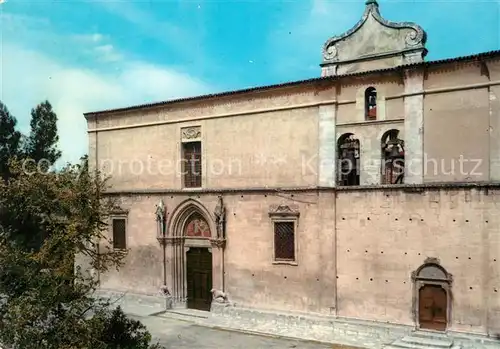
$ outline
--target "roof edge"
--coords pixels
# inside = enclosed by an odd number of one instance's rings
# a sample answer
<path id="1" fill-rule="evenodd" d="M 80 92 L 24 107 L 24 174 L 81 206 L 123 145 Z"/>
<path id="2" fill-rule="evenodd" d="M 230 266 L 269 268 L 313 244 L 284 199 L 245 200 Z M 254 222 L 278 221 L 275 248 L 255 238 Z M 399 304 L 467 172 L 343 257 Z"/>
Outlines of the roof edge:
<path id="1" fill-rule="evenodd" d="M 479 59 L 500 57 L 500 49 L 470 55 L 438 60 L 401 65 L 391 68 L 352 73 L 348 74 L 313 78 L 288 82 L 276 84 L 259 86 L 244 89 L 228 91 L 218 93 L 187 97 L 163 101 L 118 108 L 89 112 L 83 114 L 86 119 L 93 116 L 131 111 L 146 108 L 153 108 L 178 103 L 198 101 L 229 96 L 262 91 L 285 87 L 290 87 L 314 83 L 322 81 L 334 80 L 338 80 L 349 77 L 368 76 L 366 75 L 392 72 L 411 68 L 459 62 L 475 61 Z"/>

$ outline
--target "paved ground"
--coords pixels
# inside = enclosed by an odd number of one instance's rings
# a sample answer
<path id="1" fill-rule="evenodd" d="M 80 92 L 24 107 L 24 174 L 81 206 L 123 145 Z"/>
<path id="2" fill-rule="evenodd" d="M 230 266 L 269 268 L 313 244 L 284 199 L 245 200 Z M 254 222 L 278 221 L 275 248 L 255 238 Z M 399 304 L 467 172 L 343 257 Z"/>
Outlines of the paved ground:
<path id="1" fill-rule="evenodd" d="M 309 342 L 305 342 L 266 337 L 204 327 L 186 321 L 159 317 L 141 317 L 133 316 L 146 325 L 153 336 L 159 339 L 160 343 L 168 349 L 244 349 L 258 349 L 262 348 L 281 349 L 289 348 L 306 349 L 343 349 L 346 347 L 335 347 L 331 345 L 327 345 Z"/>
<path id="2" fill-rule="evenodd" d="M 158 313 L 160 309 L 150 307 L 134 302 L 126 302 L 120 304 L 123 310 L 131 317 L 141 321 L 148 329 L 155 339 L 154 342 L 159 341 L 166 349 L 268 349 L 287 349 L 291 348 L 304 349 L 357 349 L 352 347 L 330 345 L 317 343 L 306 341 L 283 339 L 243 333 L 212 328 L 198 325 L 190 321 L 182 320 L 185 318 L 171 318 L 163 316 L 152 316 L 151 314 Z"/>

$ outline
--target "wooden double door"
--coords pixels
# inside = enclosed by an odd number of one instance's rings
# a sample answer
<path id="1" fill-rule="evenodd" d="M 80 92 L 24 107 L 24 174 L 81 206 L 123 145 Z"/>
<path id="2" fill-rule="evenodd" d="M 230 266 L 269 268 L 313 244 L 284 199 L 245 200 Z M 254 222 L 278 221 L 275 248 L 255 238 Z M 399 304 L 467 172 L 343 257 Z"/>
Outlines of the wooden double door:
<path id="1" fill-rule="evenodd" d="M 438 285 L 426 285 L 419 289 L 419 324 L 421 329 L 441 331 L 445 331 L 447 326 L 448 306 L 447 291 Z"/>
<path id="2" fill-rule="evenodd" d="M 208 249 L 209 248 L 190 248 L 186 254 L 187 266 L 187 307 L 191 309 L 210 311 L 212 296 L 211 292 L 212 288 L 212 255 Z"/>

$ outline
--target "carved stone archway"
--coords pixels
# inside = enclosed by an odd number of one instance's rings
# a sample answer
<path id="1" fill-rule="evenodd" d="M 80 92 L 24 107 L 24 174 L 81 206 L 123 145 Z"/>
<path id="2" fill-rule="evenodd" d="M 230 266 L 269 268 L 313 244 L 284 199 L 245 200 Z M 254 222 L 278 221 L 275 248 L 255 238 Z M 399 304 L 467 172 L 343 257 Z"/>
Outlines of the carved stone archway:
<path id="1" fill-rule="evenodd" d="M 170 272 L 167 278 L 167 281 L 172 299 L 172 307 L 185 308 L 188 306 L 187 297 L 188 293 L 187 266 L 188 253 L 201 250 L 205 250 L 211 253 L 212 260 L 211 267 L 212 267 L 211 284 L 214 289 L 223 289 L 223 256 L 225 244 L 225 240 L 219 236 L 220 227 L 216 224 L 217 216 L 214 219 L 207 209 L 199 201 L 192 199 L 188 199 L 177 206 L 171 216 L 168 226 L 168 230 L 169 234 L 165 242 L 167 245 L 167 256 Z"/>
<path id="2" fill-rule="evenodd" d="M 446 331 L 451 321 L 452 295 L 451 289 L 452 283 L 452 275 L 445 270 L 440 264 L 439 260 L 435 258 L 428 258 L 418 269 L 412 272 L 413 290 L 413 303 L 412 311 L 417 329 L 426 329 L 431 330 Z M 429 311 L 433 313 L 433 319 L 424 322 L 426 308 L 430 308 Z M 432 298 L 433 294 L 438 296 L 439 300 L 435 302 Z M 432 304 L 429 306 L 424 303 L 429 300 L 429 295 Z M 426 299 L 423 298 L 425 294 Z M 442 304 L 436 304 L 441 302 Z"/>

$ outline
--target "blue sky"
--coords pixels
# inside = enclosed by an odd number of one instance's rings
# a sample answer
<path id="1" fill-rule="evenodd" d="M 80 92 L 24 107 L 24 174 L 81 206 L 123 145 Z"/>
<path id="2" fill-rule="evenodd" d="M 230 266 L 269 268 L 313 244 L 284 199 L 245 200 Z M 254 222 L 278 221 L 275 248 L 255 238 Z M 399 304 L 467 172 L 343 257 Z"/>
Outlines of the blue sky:
<path id="1" fill-rule="evenodd" d="M 61 143 L 65 161 L 75 161 L 87 151 L 86 122 L 82 116 L 83 112 L 214 92 L 316 77 L 320 75 L 321 47 L 328 38 L 350 29 L 360 18 L 364 9 L 364 0 L 337 1 L 333 0 L 174 1 L 168 0 L 130 1 L 0 0 L 0 98 L 17 118 L 22 131 L 28 131 L 30 108 L 48 97 L 58 114 Z M 449 1 L 443 0 L 411 1 L 379 0 L 381 15 L 390 21 L 414 21 L 428 32 L 428 60 L 438 59 L 500 49 L 500 0 Z"/>

